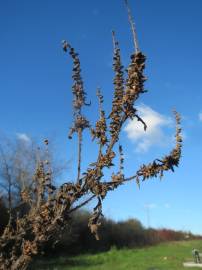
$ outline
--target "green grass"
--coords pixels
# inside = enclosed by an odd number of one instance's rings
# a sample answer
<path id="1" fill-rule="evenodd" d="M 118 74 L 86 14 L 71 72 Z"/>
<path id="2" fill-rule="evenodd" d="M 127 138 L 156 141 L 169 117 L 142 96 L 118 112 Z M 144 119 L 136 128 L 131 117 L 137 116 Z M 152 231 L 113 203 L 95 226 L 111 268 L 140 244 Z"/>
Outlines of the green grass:
<path id="1" fill-rule="evenodd" d="M 119 270 L 180 270 L 185 269 L 182 264 L 183 262 L 188 261 L 192 259 L 191 251 L 193 247 L 198 249 L 202 252 L 202 241 L 197 240 L 195 241 L 186 241 L 174 242 L 166 243 L 151 247 L 138 249 L 127 249 L 117 250 L 112 248 L 111 250 L 107 252 L 94 255 L 85 255 L 74 257 L 68 259 L 63 257 L 58 258 L 47 261 L 40 262 L 32 269 L 41 270 L 47 269 L 52 270 Z M 188 268 L 191 270 L 197 268 Z"/>

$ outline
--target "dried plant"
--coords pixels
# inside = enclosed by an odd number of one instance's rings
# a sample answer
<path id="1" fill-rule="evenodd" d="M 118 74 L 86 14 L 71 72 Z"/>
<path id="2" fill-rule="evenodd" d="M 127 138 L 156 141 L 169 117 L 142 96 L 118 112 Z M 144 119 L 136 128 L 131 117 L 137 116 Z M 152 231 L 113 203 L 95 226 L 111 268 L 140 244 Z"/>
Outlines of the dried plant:
<path id="1" fill-rule="evenodd" d="M 72 76 L 74 83 L 72 87 L 74 116 L 72 128 L 70 129 L 69 138 L 71 139 L 75 133 L 78 138 L 78 158 L 77 175 L 76 179 L 66 183 L 57 188 L 53 184 L 51 165 L 49 160 L 38 160 L 37 165 L 36 172 L 33 178 L 34 193 L 25 188 L 21 190 L 22 204 L 28 205 L 28 210 L 25 215 L 16 214 L 11 211 L 9 221 L 0 239 L 0 270 L 10 269 L 14 270 L 19 269 L 27 269 L 32 259 L 37 255 L 43 252 L 44 245 L 48 242 L 56 243 L 63 232 L 67 227 L 72 213 L 88 203 L 94 199 L 98 199 L 88 224 L 91 231 L 98 240 L 99 238 L 98 230 L 101 224 L 102 210 L 102 203 L 107 193 L 117 188 L 126 182 L 135 180 L 139 186 L 140 182 L 156 176 L 162 177 L 164 172 L 169 170 L 174 171 L 174 168 L 178 166 L 181 153 L 182 140 L 181 136 L 180 117 L 178 113 L 174 112 L 176 123 L 176 144 L 170 154 L 160 159 L 156 159 L 152 162 L 148 164 L 144 164 L 131 176 L 124 176 L 124 156 L 121 144 L 116 151 L 119 138 L 123 125 L 128 119 L 136 119 L 141 122 L 145 131 L 147 127 L 145 122 L 138 114 L 135 102 L 138 100 L 139 96 L 145 92 L 144 87 L 144 83 L 146 79 L 143 73 L 145 66 L 146 57 L 139 49 L 135 27 L 130 10 L 126 1 L 127 8 L 134 41 L 134 52 L 131 56 L 130 64 L 125 75 L 123 66 L 121 62 L 121 55 L 119 45 L 115 38 L 115 32 L 112 33 L 114 50 L 114 61 L 113 68 L 115 73 L 114 82 L 114 96 L 112 102 L 112 108 L 107 118 L 103 106 L 103 97 L 100 89 L 96 90 L 99 103 L 99 118 L 93 128 L 83 113 L 83 107 L 91 105 L 86 102 L 86 94 L 84 90 L 84 84 L 81 75 L 81 70 L 79 56 L 68 42 L 63 41 L 63 49 L 65 53 L 69 53 L 73 61 L 73 74 Z M 84 129 L 89 129 L 94 140 L 99 144 L 99 148 L 96 160 L 89 165 L 85 172 L 81 172 L 82 145 L 83 133 Z M 110 179 L 105 179 L 103 171 L 105 168 L 111 169 L 117 153 L 119 156 L 119 165 L 118 172 L 112 172 Z M 46 150 L 48 153 L 48 140 L 44 140 Z"/>

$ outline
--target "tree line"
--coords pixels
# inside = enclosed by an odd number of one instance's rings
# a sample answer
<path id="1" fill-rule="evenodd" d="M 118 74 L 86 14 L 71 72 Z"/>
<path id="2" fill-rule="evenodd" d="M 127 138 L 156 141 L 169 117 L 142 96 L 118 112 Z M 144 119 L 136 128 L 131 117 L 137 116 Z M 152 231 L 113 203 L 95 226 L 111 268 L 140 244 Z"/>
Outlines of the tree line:
<path id="1" fill-rule="evenodd" d="M 91 233 L 88 226 L 88 221 L 90 217 L 90 212 L 84 210 L 80 210 L 72 215 L 68 226 L 61 236 L 59 241 L 57 243 L 47 242 L 44 251 L 43 255 L 47 256 L 60 255 L 72 255 L 86 253 L 94 253 L 107 251 L 114 247 L 118 249 L 125 248 L 130 248 L 143 247 L 157 244 L 162 242 L 169 241 L 191 240 L 196 239 L 202 239 L 202 236 L 194 234 L 190 232 L 165 228 L 153 229 L 155 228 L 145 228 L 139 220 L 133 218 L 123 221 L 114 222 L 112 219 L 102 218 L 102 225 L 99 229 L 100 238 L 98 242 Z M 1 214 L 0 227 L 0 233 L 2 233 L 8 221 L 8 210 L 3 201 L 0 201 L 0 210 Z"/>
<path id="2" fill-rule="evenodd" d="M 66 254 L 96 253 L 97 252 L 107 251 L 114 247 L 118 249 L 125 248 L 130 248 L 143 247 L 157 244 L 162 242 L 169 241 L 191 240 L 196 239 L 202 239 L 202 236 L 198 235 L 195 235 L 190 232 L 180 230 L 176 230 L 165 228 L 153 229 L 155 228 L 145 228 L 139 220 L 133 218 L 123 221 L 114 222 L 112 219 L 102 218 L 102 225 L 99 229 L 100 238 L 98 242 L 90 232 L 87 224 L 90 214 L 88 211 L 79 211 L 72 216 L 69 225 L 69 229 L 62 235 L 61 240 L 58 244 L 53 247 L 51 246 L 47 246 L 46 254 L 55 254 L 57 255 L 62 253 Z"/>

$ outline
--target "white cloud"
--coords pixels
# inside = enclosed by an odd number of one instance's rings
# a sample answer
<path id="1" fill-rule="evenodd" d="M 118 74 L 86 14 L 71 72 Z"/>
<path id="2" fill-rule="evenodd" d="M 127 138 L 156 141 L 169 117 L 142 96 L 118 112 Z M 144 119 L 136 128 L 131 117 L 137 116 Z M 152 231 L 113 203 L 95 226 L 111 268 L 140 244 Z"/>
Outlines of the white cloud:
<path id="1" fill-rule="evenodd" d="M 148 106 L 141 104 L 141 105 L 137 107 L 140 117 L 144 120 L 147 125 L 147 129 L 145 133 L 143 126 L 141 122 L 134 118 L 134 119 L 129 121 L 124 130 L 127 134 L 128 138 L 132 141 L 136 143 L 136 151 L 140 152 L 144 152 L 148 151 L 150 147 L 155 145 L 160 146 L 162 146 L 166 144 L 171 139 L 163 132 L 163 127 L 167 127 L 171 126 L 172 122 L 171 118 L 163 115 L 155 111 Z"/>
<path id="2" fill-rule="evenodd" d="M 200 112 L 198 116 L 199 117 L 199 121 L 201 121 L 202 123 L 202 112 Z"/>
<path id="3" fill-rule="evenodd" d="M 30 137 L 26 134 L 24 133 L 17 133 L 17 137 L 18 139 L 27 143 L 30 143 L 31 141 Z"/>
<path id="4" fill-rule="evenodd" d="M 148 203 L 150 204 L 145 204 L 144 207 L 148 209 L 152 209 L 157 207 L 158 206 L 154 203 Z"/>

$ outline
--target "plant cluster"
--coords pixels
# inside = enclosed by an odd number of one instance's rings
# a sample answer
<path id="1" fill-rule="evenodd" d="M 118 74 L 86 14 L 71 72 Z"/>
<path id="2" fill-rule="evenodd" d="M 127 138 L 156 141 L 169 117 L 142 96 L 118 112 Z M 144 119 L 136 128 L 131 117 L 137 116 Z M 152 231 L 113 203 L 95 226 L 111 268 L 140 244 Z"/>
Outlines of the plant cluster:
<path id="1" fill-rule="evenodd" d="M 178 165 L 181 153 L 181 138 L 180 117 L 178 113 L 174 111 L 176 122 L 176 144 L 170 154 L 160 159 L 156 159 L 148 165 L 144 164 L 131 176 L 125 176 L 124 171 L 124 158 L 122 146 L 120 144 L 117 151 L 115 150 L 119 140 L 120 133 L 125 122 L 135 118 L 142 123 L 146 132 L 147 127 L 145 122 L 138 114 L 136 103 L 141 94 L 145 93 L 144 84 L 146 78 L 143 73 L 144 72 L 146 56 L 139 50 L 135 28 L 129 8 L 128 7 L 129 20 L 131 25 L 133 36 L 135 49 L 131 56 L 129 65 L 125 74 L 121 59 L 121 55 L 119 45 L 115 38 L 115 34 L 113 31 L 114 59 L 113 69 L 115 73 L 114 80 L 114 96 L 112 102 L 112 109 L 107 118 L 103 106 L 103 97 L 100 89 L 96 90 L 99 103 L 99 118 L 93 127 L 83 113 L 84 106 L 91 106 L 86 101 L 86 94 L 84 90 L 84 85 L 82 77 L 79 56 L 75 50 L 67 41 L 63 41 L 63 49 L 65 53 L 69 53 L 73 61 L 73 73 L 72 78 L 74 82 L 72 88 L 74 117 L 72 126 L 69 135 L 70 140 L 74 134 L 78 137 L 78 155 L 77 178 L 58 187 L 53 184 L 51 165 L 49 160 L 38 160 L 35 174 L 33 178 L 34 193 L 25 188 L 21 190 L 21 202 L 29 207 L 25 215 L 16 214 L 16 217 L 11 212 L 8 224 L 0 238 L 0 269 L 22 270 L 27 268 L 33 257 L 43 252 L 44 244 L 51 241 L 53 243 L 58 241 L 59 237 L 67 227 L 72 213 L 94 199 L 98 199 L 88 223 L 90 229 L 97 239 L 99 239 L 98 229 L 101 224 L 102 210 L 102 203 L 108 192 L 113 190 L 128 181 L 134 180 L 139 184 L 143 181 L 152 177 L 162 176 L 165 171 L 173 170 Z M 81 172 L 82 154 L 82 145 L 83 133 L 85 129 L 89 129 L 93 138 L 99 145 L 99 149 L 96 160 L 88 166 L 87 171 Z M 112 172 L 110 179 L 105 179 L 103 170 L 107 168 L 111 169 L 113 165 L 114 160 L 117 155 L 119 156 L 119 167 L 118 172 Z M 48 150 L 49 141 L 45 139 L 44 143 Z"/>

